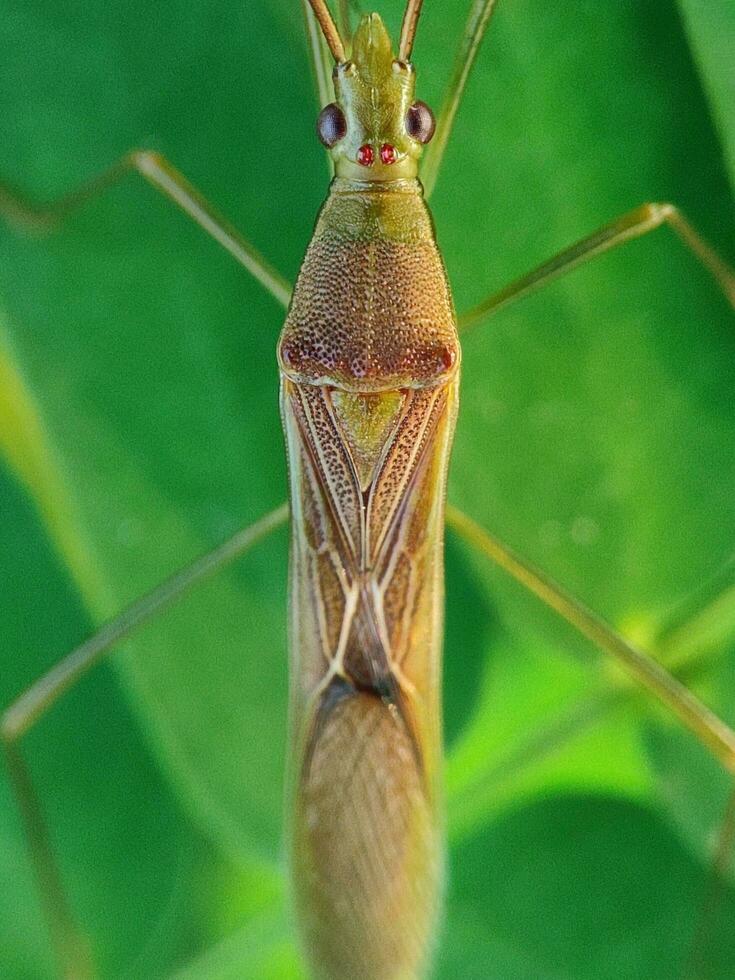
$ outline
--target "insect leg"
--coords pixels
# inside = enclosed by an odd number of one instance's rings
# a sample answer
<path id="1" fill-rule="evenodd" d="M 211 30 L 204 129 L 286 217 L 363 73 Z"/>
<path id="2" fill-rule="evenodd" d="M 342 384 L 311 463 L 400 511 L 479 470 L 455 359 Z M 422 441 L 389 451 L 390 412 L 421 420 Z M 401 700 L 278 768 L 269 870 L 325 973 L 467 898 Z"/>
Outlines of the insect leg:
<path id="1" fill-rule="evenodd" d="M 0 740 L 7 760 L 12 787 L 18 803 L 45 906 L 62 976 L 71 980 L 83 980 L 94 975 L 89 954 L 70 912 L 53 854 L 41 809 L 27 768 L 20 752 L 20 739 L 66 691 L 72 687 L 116 644 L 133 633 L 160 612 L 180 599 L 195 586 L 244 553 L 288 519 L 288 506 L 284 503 L 219 546 L 176 573 L 130 606 L 66 656 L 16 699 L 0 716 Z"/>
<path id="2" fill-rule="evenodd" d="M 672 203 L 646 203 L 606 225 L 560 252 L 547 261 L 493 294 L 459 317 L 459 329 L 466 329 L 495 312 L 502 307 L 536 291 L 587 261 L 630 240 L 641 237 L 665 224 L 675 232 L 680 239 L 715 279 L 728 301 L 735 307 L 735 272 L 698 233 Z"/>
<path id="3" fill-rule="evenodd" d="M 731 773 L 735 773 L 735 733 L 672 674 L 657 661 L 631 644 L 600 617 L 575 598 L 551 578 L 528 563 L 457 508 L 447 506 L 447 523 L 471 544 L 527 589 L 553 609 L 576 629 L 619 663 L 635 681 L 650 692 L 674 713 Z M 723 893 L 725 874 L 731 855 L 735 829 L 735 790 L 728 802 L 708 878 L 708 886 L 703 900 L 696 932 L 688 959 L 686 977 L 703 977 L 707 950 Z M 621 691 L 602 692 L 570 716 L 561 719 L 562 725 L 545 733 L 562 742 L 579 727 L 585 727 L 591 718 L 619 702 Z M 547 745 L 537 740 L 529 746 L 532 755 L 549 750 Z M 516 766 L 519 760 L 512 759 L 505 762 Z"/>
<path id="4" fill-rule="evenodd" d="M 71 213 L 120 180 L 130 172 L 136 172 L 158 191 L 174 203 L 221 245 L 263 285 L 280 304 L 287 306 L 292 288 L 287 282 L 227 220 L 221 217 L 193 185 L 160 154 L 149 150 L 133 149 L 105 170 L 56 200 L 44 205 L 32 204 L 24 201 L 0 184 L 0 214 L 10 223 L 24 231 L 40 233 L 49 232 Z"/>
<path id="5" fill-rule="evenodd" d="M 552 609 L 597 646 L 621 665 L 630 676 L 673 712 L 731 773 L 735 773 L 735 732 L 713 712 L 691 691 L 657 661 L 631 643 L 613 629 L 608 623 L 578 600 L 547 575 L 534 567 L 458 509 L 448 505 L 447 523 L 471 544 Z"/>
<path id="6" fill-rule="evenodd" d="M 524 770 L 557 753 L 570 743 L 583 736 L 616 710 L 641 698 L 644 693 L 635 683 L 621 682 L 622 678 L 608 676 L 577 701 L 547 719 L 535 729 L 524 733 L 523 738 L 505 755 L 490 762 L 456 792 L 450 803 L 461 809 L 461 799 L 476 799 L 496 790 L 505 781 L 515 779 Z M 723 642 L 729 642 L 733 635 L 733 628 L 728 624 L 723 631 L 711 627 L 719 618 L 719 611 L 730 598 L 730 573 L 728 569 L 725 590 L 720 589 L 723 583 L 721 575 L 716 576 L 716 591 L 705 590 L 684 610 L 678 609 L 667 622 L 660 623 L 648 643 L 654 657 L 662 662 L 680 680 L 688 683 L 710 667 Z M 735 820 L 735 795 L 731 810 L 731 820 Z M 721 835 L 728 833 L 723 825 Z M 729 832 L 735 834 L 735 826 Z"/>
<path id="7" fill-rule="evenodd" d="M 472 68 L 487 27 L 496 5 L 496 0 L 473 0 L 470 9 L 453 67 L 452 73 L 443 102 L 437 116 L 437 122 L 435 134 L 425 153 L 421 173 L 421 177 L 426 197 L 430 197 L 435 185 L 457 112 Z"/>

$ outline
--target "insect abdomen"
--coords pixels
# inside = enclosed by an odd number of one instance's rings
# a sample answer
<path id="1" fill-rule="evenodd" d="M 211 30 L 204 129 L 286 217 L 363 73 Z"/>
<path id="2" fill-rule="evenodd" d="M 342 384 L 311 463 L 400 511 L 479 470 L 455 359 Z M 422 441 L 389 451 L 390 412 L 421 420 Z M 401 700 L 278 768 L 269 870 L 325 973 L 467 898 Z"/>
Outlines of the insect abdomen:
<path id="1" fill-rule="evenodd" d="M 440 667 L 443 602 L 442 546 L 446 471 L 457 406 L 459 350 L 450 294 L 426 208 L 414 181 L 414 190 L 334 191 L 323 210 L 298 280 L 279 346 L 282 379 L 281 406 L 289 457 L 292 516 L 291 591 L 291 862 L 296 912 L 308 961 L 317 980 L 417 980 L 426 974 L 440 913 L 443 875 L 443 825 L 440 786 L 441 748 Z"/>
<path id="2" fill-rule="evenodd" d="M 292 860 L 297 904 L 301 915 L 301 926 L 316 976 L 324 980 L 410 980 L 421 975 L 435 932 L 443 867 L 442 834 L 411 735 L 399 713 L 374 694 L 352 689 L 333 699 L 319 725 L 318 737 L 310 748 L 297 792 Z"/>

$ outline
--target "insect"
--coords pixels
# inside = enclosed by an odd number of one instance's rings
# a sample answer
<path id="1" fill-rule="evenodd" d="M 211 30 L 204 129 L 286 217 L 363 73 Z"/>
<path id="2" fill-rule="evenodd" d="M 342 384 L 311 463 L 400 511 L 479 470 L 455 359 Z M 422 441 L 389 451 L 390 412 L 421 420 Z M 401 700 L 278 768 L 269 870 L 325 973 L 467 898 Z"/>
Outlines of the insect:
<path id="1" fill-rule="evenodd" d="M 390 697 L 388 697 L 388 701 L 390 701 Z M 382 148 L 382 147 L 381 146 L 381 148 Z"/>

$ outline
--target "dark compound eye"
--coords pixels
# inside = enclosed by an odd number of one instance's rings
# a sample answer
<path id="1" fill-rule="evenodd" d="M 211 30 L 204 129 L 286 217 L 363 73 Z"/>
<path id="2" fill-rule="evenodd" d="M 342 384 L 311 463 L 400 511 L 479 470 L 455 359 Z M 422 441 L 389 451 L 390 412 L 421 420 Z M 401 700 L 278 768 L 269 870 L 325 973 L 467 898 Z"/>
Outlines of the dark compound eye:
<path id="1" fill-rule="evenodd" d="M 427 104 L 422 101 L 416 101 L 409 109 L 406 116 L 406 129 L 409 135 L 414 139 L 424 144 L 428 143 L 431 139 L 435 130 L 435 121 L 433 113 Z"/>
<path id="2" fill-rule="evenodd" d="M 324 107 L 320 113 L 317 120 L 317 130 L 319 138 L 323 145 L 328 148 L 332 147 L 344 137 L 346 133 L 346 121 L 343 112 L 334 102 Z"/>

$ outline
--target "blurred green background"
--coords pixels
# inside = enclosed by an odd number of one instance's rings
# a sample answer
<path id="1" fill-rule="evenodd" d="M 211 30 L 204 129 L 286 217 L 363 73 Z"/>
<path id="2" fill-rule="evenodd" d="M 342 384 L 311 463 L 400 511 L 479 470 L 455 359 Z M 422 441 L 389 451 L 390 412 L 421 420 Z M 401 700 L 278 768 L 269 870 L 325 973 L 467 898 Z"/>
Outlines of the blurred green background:
<path id="1" fill-rule="evenodd" d="M 103 619 L 193 557 L 285 498 L 274 347 L 283 312 L 229 257 L 133 176 L 44 241 L 0 233 L 0 702 L 6 703 Z M 509 980 L 724 978 L 735 974 L 735 902 L 730 886 L 700 934 L 709 858 L 729 785 L 721 770 L 665 713 L 624 686 L 591 649 L 450 534 L 447 541 L 446 730 L 451 875 L 436 977 Z M 662 230 L 601 259 L 467 334 L 462 403 L 449 496 L 633 637 L 676 665 L 716 710 L 735 722 L 735 398 L 733 314 L 705 273 L 668 231 Z M 52 711 L 24 742 L 76 912 L 89 932 L 103 977 L 280 980 L 303 977 L 286 909 L 280 844 L 286 677 L 285 626 L 287 535 L 283 530 L 119 651 Z M 432 206 L 460 310 L 562 247 L 644 200 L 674 200 L 731 261 L 735 258 L 730 182 L 735 173 L 735 12 L 727 0 L 501 1 L 463 105 Z M 160 149 L 188 175 L 285 275 L 294 278 L 329 176 L 314 131 L 315 107 L 298 0 L 130 0 L 125 4 L 0 0 L 0 177 L 36 199 L 50 199 L 137 145 Z M 51 977 L 53 958 L 5 773 L 0 776 L 0 975 L 8 980 Z M 415 52 L 421 98 L 439 103 L 468 0 L 427 1 Z M 378 4 L 394 34 L 402 14 L 399 0 Z M 23 384 L 22 412 L 10 384 Z"/>

